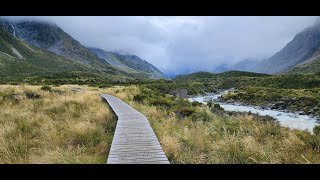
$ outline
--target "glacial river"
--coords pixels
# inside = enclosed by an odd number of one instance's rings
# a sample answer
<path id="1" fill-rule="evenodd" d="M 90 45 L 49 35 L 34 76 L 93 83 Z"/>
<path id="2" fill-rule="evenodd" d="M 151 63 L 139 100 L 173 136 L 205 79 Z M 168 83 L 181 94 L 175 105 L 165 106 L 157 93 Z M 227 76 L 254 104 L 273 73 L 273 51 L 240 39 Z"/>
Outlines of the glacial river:
<path id="1" fill-rule="evenodd" d="M 268 115 L 274 118 L 279 121 L 279 122 L 282 126 L 294 129 L 305 130 L 312 132 L 315 125 L 319 125 L 319 120 L 318 122 L 316 118 L 311 117 L 307 115 L 301 115 L 293 113 L 288 113 L 277 110 L 268 110 L 258 109 L 250 106 L 236 105 L 218 102 L 213 102 L 218 104 L 227 111 L 249 112 L 250 112 L 264 116 Z M 197 101 L 205 104 L 207 103 L 203 101 L 205 97 L 211 97 L 215 99 L 222 95 L 220 94 L 214 94 L 216 95 L 203 96 L 195 97 L 187 99 L 192 102 Z"/>

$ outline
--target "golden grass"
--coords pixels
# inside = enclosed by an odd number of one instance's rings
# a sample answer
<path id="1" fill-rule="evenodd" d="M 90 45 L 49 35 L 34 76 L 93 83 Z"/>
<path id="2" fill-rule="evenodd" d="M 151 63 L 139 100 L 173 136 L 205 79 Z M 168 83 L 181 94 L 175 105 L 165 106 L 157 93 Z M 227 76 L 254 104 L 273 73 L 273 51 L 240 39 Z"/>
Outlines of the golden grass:
<path id="1" fill-rule="evenodd" d="M 53 89 L 66 92 L 62 95 L 59 94 L 40 90 L 41 86 L 34 86 L 22 85 L 18 86 L 4 85 L 0 85 L 0 109 L 0 163 L 105 163 L 111 143 L 116 122 L 112 114 L 99 95 L 99 91 L 94 88 L 65 85 Z M 29 99 L 25 96 L 25 92 L 33 92 L 38 94 L 42 97 L 38 99 Z M 90 91 L 82 93 L 70 91 L 70 87 L 79 87 Z M 17 94 L 18 100 L 12 98 L 11 94 Z"/>
<path id="2" fill-rule="evenodd" d="M 1 85 L 0 90 L 0 163 L 105 163 L 111 143 L 116 123 L 112 114 L 99 95 L 103 93 L 111 94 L 120 98 L 139 111 L 146 115 L 171 163 L 194 163 L 198 164 L 219 163 L 235 164 L 250 163 L 320 163 L 320 136 L 313 135 L 305 131 L 291 130 L 280 126 L 272 122 L 263 122 L 248 114 L 242 115 L 220 115 L 212 113 L 207 106 L 196 107 L 196 112 L 205 112 L 211 120 L 207 121 L 198 120 L 194 121 L 191 117 L 178 118 L 174 112 L 155 106 L 150 106 L 147 102 L 139 103 L 133 101 L 133 96 L 141 92 L 137 86 L 117 86 L 110 88 L 99 89 L 85 86 L 67 85 L 57 87 L 53 89 L 66 91 L 64 95 L 39 90 L 41 86 L 19 86 Z M 35 92 L 41 95 L 41 99 L 29 99 L 23 94 L 26 92 Z M 20 94 L 18 101 L 8 99 L 1 95 L 3 93 Z M 80 88 L 88 91 L 83 93 L 69 91 L 70 87 Z"/>
<path id="3" fill-rule="evenodd" d="M 196 107 L 197 111 L 206 111 L 210 117 L 210 121 L 206 122 L 200 121 L 192 121 L 190 117 L 186 117 L 182 119 L 178 119 L 174 113 L 170 113 L 165 109 L 154 106 L 149 106 L 146 102 L 140 103 L 132 101 L 132 96 L 139 93 L 139 89 L 133 85 L 129 87 L 124 87 L 110 88 L 103 91 L 117 96 L 128 103 L 136 109 L 146 115 L 171 163 L 194 163 L 199 164 L 203 163 L 207 164 L 212 163 L 240 164 L 249 163 L 266 163 L 270 164 L 283 163 L 320 163 L 320 137 L 313 135 L 306 131 L 292 130 L 280 126 L 273 122 L 263 122 L 256 119 L 251 115 L 247 114 L 243 115 L 227 115 L 223 116 L 211 113 L 208 106 Z"/>

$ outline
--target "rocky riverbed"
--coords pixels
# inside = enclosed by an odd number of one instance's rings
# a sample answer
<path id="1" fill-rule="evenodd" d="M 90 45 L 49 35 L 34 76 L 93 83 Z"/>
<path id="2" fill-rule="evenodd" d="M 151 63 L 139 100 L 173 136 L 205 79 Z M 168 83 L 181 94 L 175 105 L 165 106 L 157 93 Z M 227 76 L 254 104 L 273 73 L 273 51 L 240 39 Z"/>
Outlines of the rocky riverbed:
<path id="1" fill-rule="evenodd" d="M 199 96 L 188 98 L 189 101 L 197 101 L 206 104 L 209 99 L 213 102 L 219 104 L 225 111 L 244 112 L 249 112 L 263 116 L 269 116 L 277 120 L 282 126 L 292 128 L 294 129 L 307 130 L 311 132 L 316 125 L 319 125 L 319 118 L 312 114 L 305 114 L 305 112 L 292 112 L 286 107 L 286 103 L 281 102 L 263 106 L 256 106 L 249 103 L 239 102 L 232 100 L 225 100 L 222 96 L 230 91 L 226 90 L 224 91 L 220 91 L 216 94 L 208 94 L 204 96 Z"/>
<path id="2" fill-rule="evenodd" d="M 305 98 L 287 98 L 285 97 L 280 100 L 273 103 L 270 103 L 264 104 L 260 106 L 256 106 L 255 104 L 244 102 L 238 102 L 232 99 L 226 99 L 222 96 L 220 96 L 215 99 L 212 101 L 217 102 L 231 104 L 239 106 L 248 106 L 253 107 L 257 109 L 268 110 L 277 110 L 281 112 L 291 113 L 295 113 L 301 115 L 306 115 L 319 118 L 320 117 L 318 105 L 308 105 L 304 107 L 299 104 L 304 104 Z M 294 107 L 296 108 L 291 108 Z"/>

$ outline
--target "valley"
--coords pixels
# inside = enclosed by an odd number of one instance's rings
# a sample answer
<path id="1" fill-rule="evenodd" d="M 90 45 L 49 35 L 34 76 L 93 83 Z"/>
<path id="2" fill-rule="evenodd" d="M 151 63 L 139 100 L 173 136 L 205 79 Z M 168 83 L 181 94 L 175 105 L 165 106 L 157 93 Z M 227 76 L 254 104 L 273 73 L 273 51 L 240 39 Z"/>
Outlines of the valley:
<path id="1" fill-rule="evenodd" d="M 135 45 L 127 49 L 139 47 L 144 50 L 150 50 L 149 42 L 161 44 L 157 51 L 151 51 L 140 57 L 132 53 L 107 49 L 108 43 L 88 43 L 82 39 L 76 39 L 55 23 L 43 21 L 10 21 L 0 16 L 0 164 L 106 164 L 110 151 L 119 118 L 114 112 L 124 115 L 129 108 L 133 114 L 141 113 L 144 118 L 125 124 L 123 119 L 120 125 L 127 124 L 126 129 L 135 128 L 135 144 L 144 141 L 144 149 L 148 149 L 147 144 L 148 138 L 141 139 L 142 135 L 136 130 L 149 122 L 154 134 L 149 139 L 159 142 L 156 147 L 161 153 L 162 160 L 167 158 L 171 164 L 320 164 L 320 138 L 320 20 L 302 30 L 279 51 L 268 58 L 258 60 L 251 57 L 228 66 L 223 62 L 215 66 L 216 72 L 210 72 L 194 69 L 193 73 L 177 75 L 171 79 L 161 69 L 187 67 L 189 52 L 199 55 L 205 51 L 183 51 L 185 61 L 169 64 L 181 56 L 175 56 L 173 52 L 185 48 L 186 42 L 177 47 L 173 46 L 174 42 L 165 43 L 161 40 L 168 34 L 163 33 L 160 40 L 153 39 L 153 33 L 143 35 L 143 45 Z M 144 57 L 154 57 L 149 54 L 157 54 L 158 62 L 163 62 L 159 69 Z M 120 98 L 111 107 L 107 100 L 100 97 L 103 93 L 107 97 L 113 96 Z M 129 135 L 123 132 L 122 139 L 115 144 L 128 146 Z M 125 37 L 132 41 L 118 40 L 129 44 L 138 40 L 132 37 L 138 32 L 130 32 Z M 164 57 L 158 54 L 167 43 L 171 49 Z M 123 101 L 127 104 L 123 110 L 115 110 Z M 122 43 L 115 43 L 112 38 L 103 41 L 112 41 L 117 46 Z M 172 59 L 160 59 L 172 54 Z M 130 151 L 131 146 L 123 148 L 125 152 Z M 139 147 L 135 146 L 139 153 L 144 153 Z M 201 63 L 197 56 L 192 60 Z M 102 32 L 108 34 L 109 26 Z M 147 158 L 140 154 L 141 158 L 147 162 Z M 115 151 L 112 155 L 122 154 Z M 118 30 L 114 36 L 119 37 Z M 130 162 L 135 158 L 129 157 Z"/>

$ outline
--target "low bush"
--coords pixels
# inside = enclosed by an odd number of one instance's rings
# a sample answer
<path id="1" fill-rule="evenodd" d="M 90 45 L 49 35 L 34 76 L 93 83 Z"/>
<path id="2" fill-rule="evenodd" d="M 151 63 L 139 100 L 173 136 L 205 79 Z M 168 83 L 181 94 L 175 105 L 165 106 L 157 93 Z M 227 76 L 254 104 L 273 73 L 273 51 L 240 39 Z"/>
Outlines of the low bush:
<path id="1" fill-rule="evenodd" d="M 164 107 L 168 109 L 170 109 L 173 105 L 174 104 L 170 101 L 164 98 L 160 98 L 158 99 L 154 99 L 150 101 L 150 103 L 151 105 Z"/>
<path id="2" fill-rule="evenodd" d="M 192 122 L 193 121 L 201 121 L 208 122 L 213 119 L 212 118 L 206 111 L 197 111 L 195 112 L 191 115 Z"/>
<path id="3" fill-rule="evenodd" d="M 34 92 L 25 92 L 26 97 L 29 99 L 38 99 L 42 97 L 38 94 Z"/>
<path id="4" fill-rule="evenodd" d="M 133 98 L 133 101 L 138 102 L 143 102 L 147 97 L 145 95 L 137 94 L 139 95 L 135 95 Z"/>
<path id="5" fill-rule="evenodd" d="M 46 91 L 47 91 L 51 92 L 52 90 L 53 89 L 49 86 L 45 85 L 46 86 L 42 86 L 41 89 L 41 90 Z"/>
<path id="6" fill-rule="evenodd" d="M 320 135 L 320 126 L 318 125 L 314 127 L 313 130 L 314 134 L 316 135 Z"/>
<path id="7" fill-rule="evenodd" d="M 200 106 L 203 104 L 197 101 L 194 101 L 191 103 L 193 107 Z"/>
<path id="8" fill-rule="evenodd" d="M 176 109 L 175 112 L 179 118 L 182 118 L 187 117 L 191 115 L 195 112 L 195 109 L 191 107 L 183 107 Z"/>

